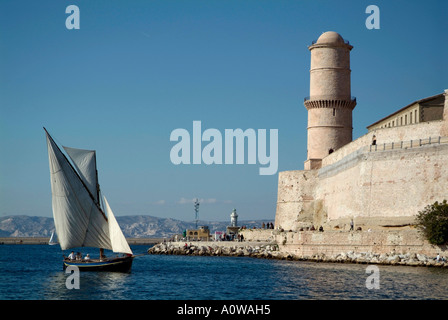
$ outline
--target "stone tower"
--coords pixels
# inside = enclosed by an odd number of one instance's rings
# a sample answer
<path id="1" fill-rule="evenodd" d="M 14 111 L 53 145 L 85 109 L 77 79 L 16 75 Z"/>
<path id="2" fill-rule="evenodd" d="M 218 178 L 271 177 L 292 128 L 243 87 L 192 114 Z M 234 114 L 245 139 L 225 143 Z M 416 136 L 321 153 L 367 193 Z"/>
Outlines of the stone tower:
<path id="1" fill-rule="evenodd" d="M 356 99 L 351 96 L 350 71 L 350 52 L 353 47 L 336 32 L 330 31 L 322 34 L 312 45 L 308 47 L 311 52 L 310 85 L 310 96 L 306 98 L 304 104 L 308 111 L 308 124 L 307 159 L 304 165 L 305 170 L 317 169 L 321 167 L 322 159 L 334 151 L 352 141 L 352 111 L 356 105 Z"/>

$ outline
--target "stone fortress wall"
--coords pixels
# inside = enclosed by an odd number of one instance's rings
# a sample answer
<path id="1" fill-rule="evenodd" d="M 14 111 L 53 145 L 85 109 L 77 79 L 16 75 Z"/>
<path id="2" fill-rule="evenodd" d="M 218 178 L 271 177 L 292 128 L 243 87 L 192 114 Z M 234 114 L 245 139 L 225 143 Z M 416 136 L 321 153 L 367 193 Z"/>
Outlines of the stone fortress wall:
<path id="1" fill-rule="evenodd" d="M 422 238 L 417 230 L 411 229 L 391 228 L 391 230 L 351 231 L 347 229 L 343 230 L 333 230 L 321 232 L 317 231 L 302 231 L 296 232 L 292 231 L 270 230 L 257 229 L 253 230 L 241 230 L 247 240 L 233 244 L 240 246 L 265 246 L 270 245 L 271 250 L 260 257 L 271 257 L 282 259 L 333 262 L 341 262 L 394 265 L 421 266 L 433 266 L 448 267 L 448 255 L 447 246 L 435 246 L 430 244 Z M 438 254 L 446 260 L 437 262 L 436 258 Z M 271 252 L 274 248 L 278 252 Z"/>
<path id="2" fill-rule="evenodd" d="M 296 231 L 300 228 L 313 226 L 317 228 L 321 225 L 325 228 L 334 228 L 349 224 L 352 218 L 366 228 L 375 228 L 385 225 L 397 225 L 412 224 L 415 215 L 428 204 L 448 198 L 448 166 L 445 165 L 448 158 L 448 138 L 442 135 L 443 120 L 400 127 L 379 129 L 365 135 L 330 154 L 322 160 L 322 168 L 315 170 L 303 170 L 279 172 L 277 209 L 275 227 Z M 377 135 L 377 145 L 372 147 L 371 143 L 373 134 Z"/>

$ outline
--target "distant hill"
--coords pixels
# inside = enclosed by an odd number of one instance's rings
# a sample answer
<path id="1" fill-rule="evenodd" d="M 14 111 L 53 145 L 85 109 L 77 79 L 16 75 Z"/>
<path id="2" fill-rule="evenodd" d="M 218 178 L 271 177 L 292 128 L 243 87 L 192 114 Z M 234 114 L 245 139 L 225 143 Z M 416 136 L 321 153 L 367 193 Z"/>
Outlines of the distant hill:
<path id="1" fill-rule="evenodd" d="M 144 215 L 135 215 L 133 216 L 122 216 L 116 217 L 125 236 L 131 238 L 168 238 L 176 234 L 180 234 L 186 229 L 195 229 L 195 222 L 187 222 L 170 218 L 162 218 Z M 17 215 L 0 217 L 0 237 L 49 237 L 54 229 L 54 223 L 53 218 L 33 216 Z M 230 222 L 204 221 L 199 221 L 198 226 L 207 225 L 212 233 L 216 231 L 225 231 Z M 266 220 L 247 220 L 238 222 L 239 225 L 249 228 L 255 227 L 260 228 L 262 223 L 273 222 Z"/>
<path id="2" fill-rule="evenodd" d="M 54 229 L 54 223 L 52 218 L 33 216 L 18 215 L 16 216 L 10 216 L 0 217 L 0 237 L 49 237 Z"/>

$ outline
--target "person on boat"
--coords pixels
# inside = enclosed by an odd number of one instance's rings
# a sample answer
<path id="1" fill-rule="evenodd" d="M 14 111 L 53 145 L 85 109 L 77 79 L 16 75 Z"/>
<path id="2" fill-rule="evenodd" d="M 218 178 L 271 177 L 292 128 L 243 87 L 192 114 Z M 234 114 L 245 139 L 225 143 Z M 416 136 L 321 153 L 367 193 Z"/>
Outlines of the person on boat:
<path id="1" fill-rule="evenodd" d="M 84 259 L 86 261 L 90 261 L 90 256 L 88 253 Z"/>
<path id="2" fill-rule="evenodd" d="M 74 251 L 72 251 L 68 257 L 69 260 L 75 260 L 76 259 Z"/>

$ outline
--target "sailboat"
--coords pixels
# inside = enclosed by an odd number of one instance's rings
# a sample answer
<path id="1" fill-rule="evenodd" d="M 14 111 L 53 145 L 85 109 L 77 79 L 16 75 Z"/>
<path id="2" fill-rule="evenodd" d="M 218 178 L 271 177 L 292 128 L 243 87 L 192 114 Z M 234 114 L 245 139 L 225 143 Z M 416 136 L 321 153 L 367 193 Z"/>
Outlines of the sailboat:
<path id="1" fill-rule="evenodd" d="M 47 244 L 52 245 L 56 245 L 58 244 L 57 239 L 57 237 L 54 231 L 53 231 L 49 240 L 49 243 Z"/>
<path id="2" fill-rule="evenodd" d="M 44 127 L 46 134 L 50 172 L 52 196 L 52 206 L 56 232 L 62 250 L 83 247 L 92 247 L 101 249 L 99 259 L 72 259 L 64 257 L 63 264 L 64 269 L 70 266 L 77 266 L 80 271 L 107 271 L 130 272 L 134 256 L 105 197 L 103 202 L 105 210 L 101 207 L 96 161 L 96 152 L 92 150 L 87 150 L 63 147 L 73 164 L 67 158 Z M 122 255 L 112 258 L 105 258 L 104 249 L 111 250 Z"/>

